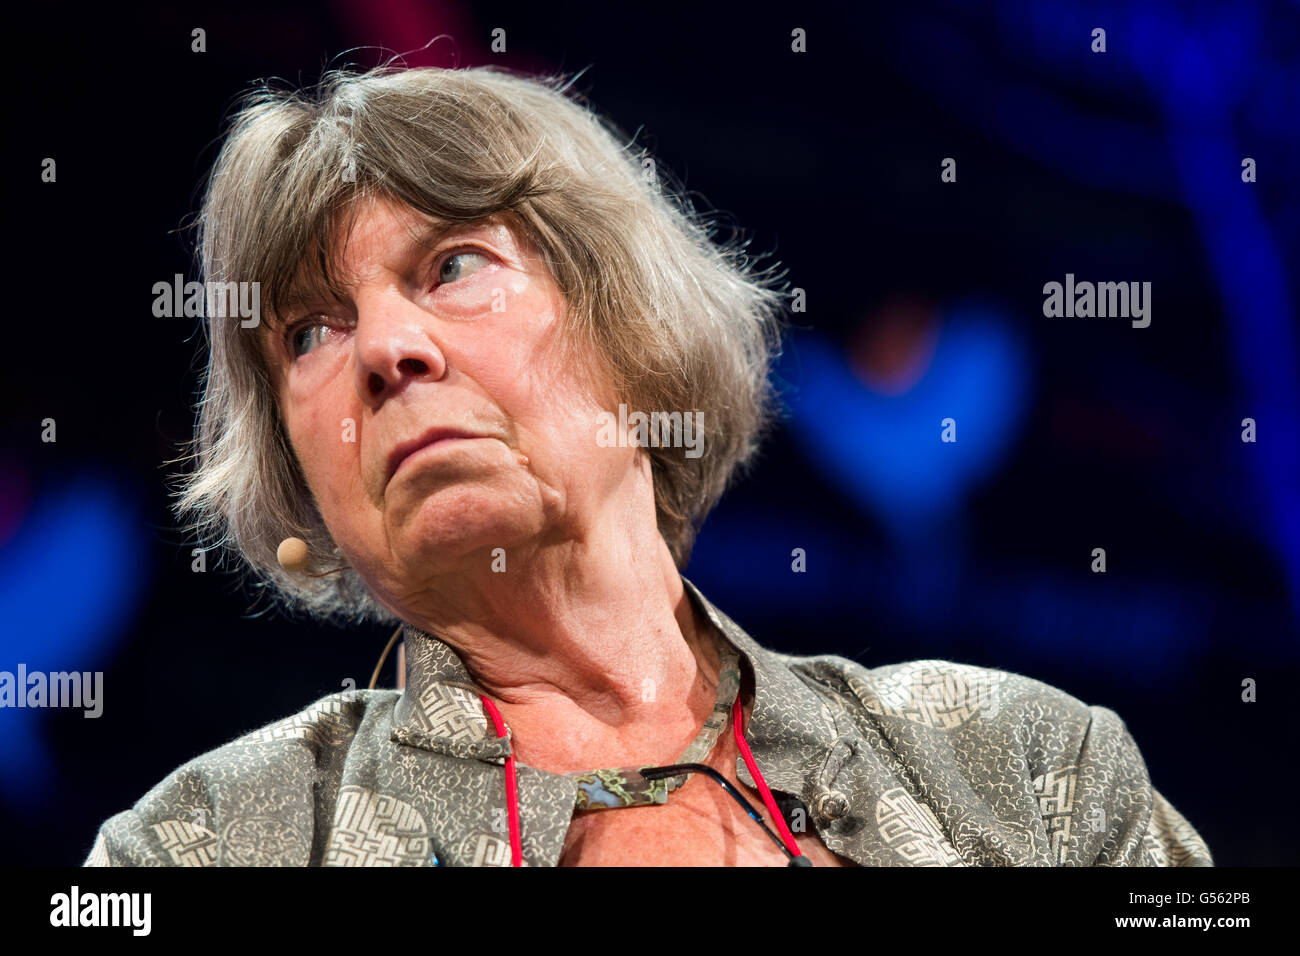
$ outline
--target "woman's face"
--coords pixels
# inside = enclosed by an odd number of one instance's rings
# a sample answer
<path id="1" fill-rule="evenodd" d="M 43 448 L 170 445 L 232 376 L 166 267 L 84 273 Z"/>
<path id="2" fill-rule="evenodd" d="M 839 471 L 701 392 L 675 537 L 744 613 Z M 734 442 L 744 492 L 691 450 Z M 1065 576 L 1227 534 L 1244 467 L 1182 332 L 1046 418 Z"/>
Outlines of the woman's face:
<path id="1" fill-rule="evenodd" d="M 428 238 L 430 220 L 402 205 L 375 198 L 363 202 L 341 257 L 344 301 L 308 301 L 282 310 L 283 335 L 267 327 L 262 340 L 287 432 L 326 525 L 348 559 L 387 606 L 400 614 L 432 575 L 488 569 L 497 547 L 516 560 L 531 545 L 574 535 L 608 503 L 630 475 L 649 470 L 632 449 L 600 447 L 597 413 L 614 405 L 609 395 L 598 396 L 560 359 L 564 299 L 531 247 L 498 216 Z"/>

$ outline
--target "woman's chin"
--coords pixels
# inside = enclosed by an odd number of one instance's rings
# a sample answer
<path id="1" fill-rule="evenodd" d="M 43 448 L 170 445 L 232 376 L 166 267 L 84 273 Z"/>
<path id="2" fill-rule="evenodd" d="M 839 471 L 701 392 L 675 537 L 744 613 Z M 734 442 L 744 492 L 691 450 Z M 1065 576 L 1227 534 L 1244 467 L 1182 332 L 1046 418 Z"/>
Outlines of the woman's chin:
<path id="1" fill-rule="evenodd" d="M 429 502 L 400 527 L 390 532 L 390 551 L 399 563 L 426 568 L 432 573 L 467 570 L 467 563 L 480 562 L 494 570 L 505 570 L 510 547 L 542 530 L 535 509 L 502 507 L 502 500 L 498 497 L 480 502 L 466 501 L 455 507 L 448 507 L 446 502 Z"/>

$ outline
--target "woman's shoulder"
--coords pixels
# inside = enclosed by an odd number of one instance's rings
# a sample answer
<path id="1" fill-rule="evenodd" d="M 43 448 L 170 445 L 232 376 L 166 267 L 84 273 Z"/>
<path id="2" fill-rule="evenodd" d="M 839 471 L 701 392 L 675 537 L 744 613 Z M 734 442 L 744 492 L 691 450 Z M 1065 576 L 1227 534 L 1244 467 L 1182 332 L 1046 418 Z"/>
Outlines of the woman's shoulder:
<path id="1" fill-rule="evenodd" d="M 339 764 L 346 752 L 361 741 L 375 741 L 387 731 L 385 717 L 401 694 L 395 690 L 347 690 L 324 696 L 299 712 L 243 734 L 180 765 L 131 806 L 102 823 L 84 866 L 212 865 L 307 865 L 315 826 L 315 792 L 326 768 Z"/>
<path id="2" fill-rule="evenodd" d="M 944 773 L 956 770 L 969 777 L 1016 775 L 1028 778 L 1038 787 L 1051 787 L 1054 773 L 1100 773 L 1108 779 L 1150 790 L 1148 768 L 1124 719 L 1109 707 L 1088 703 L 1059 687 L 1014 671 L 941 659 L 920 659 L 870 667 L 842 656 L 787 657 L 790 669 L 817 683 L 854 718 L 866 739 L 887 743 L 892 751 L 914 754 L 912 771 Z"/>
<path id="3" fill-rule="evenodd" d="M 251 744 L 273 745 L 282 742 L 296 742 L 313 749 L 337 745 L 350 739 L 368 717 L 373 719 L 382 712 L 390 713 L 402 691 L 389 689 L 381 690 L 349 689 L 329 694 L 315 701 L 299 712 L 266 725 L 243 735 L 211 753 L 215 755 L 228 748 Z"/>
<path id="4" fill-rule="evenodd" d="M 955 729 L 975 719 L 1025 721 L 1042 727 L 1044 721 L 1060 724 L 1072 724 L 1085 731 L 1100 709 L 1113 716 L 1107 709 L 1088 704 L 1061 688 L 1014 671 L 942 659 L 920 659 L 872 666 L 838 655 L 800 656 L 777 654 L 794 673 L 819 684 L 853 707 L 880 718 L 895 719 L 940 729 Z"/>
<path id="5" fill-rule="evenodd" d="M 1058 864 L 1212 866 L 1212 856 L 1202 837 L 1153 785 L 1146 762 L 1125 721 L 1111 708 L 1086 702 L 1061 688 L 1013 671 L 938 659 L 914 660 L 872 667 L 834 654 L 808 657 L 779 655 L 790 669 L 818 687 L 854 720 L 862 740 L 878 755 L 906 763 L 905 773 L 928 792 L 974 792 L 994 802 L 1007 792 L 1022 793 L 1036 816 L 1042 817 Z"/>

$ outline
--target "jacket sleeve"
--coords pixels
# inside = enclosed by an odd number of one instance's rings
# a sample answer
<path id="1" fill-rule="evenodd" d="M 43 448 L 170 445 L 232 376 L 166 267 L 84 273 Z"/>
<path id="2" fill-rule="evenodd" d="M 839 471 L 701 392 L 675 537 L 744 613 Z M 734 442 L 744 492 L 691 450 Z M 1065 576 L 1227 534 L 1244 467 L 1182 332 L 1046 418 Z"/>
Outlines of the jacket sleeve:
<path id="1" fill-rule="evenodd" d="M 306 866 L 309 862 L 313 830 L 315 776 L 311 751 L 293 741 L 265 742 L 250 740 L 227 745 L 173 771 L 131 808 L 102 823 L 84 866 Z"/>
<path id="2" fill-rule="evenodd" d="M 390 699 L 391 692 L 347 691 L 326 696 L 299 713 L 249 733 L 186 763 L 171 773 L 130 808 L 104 821 L 83 866 L 309 866 L 318 834 L 317 817 L 328 810 L 327 792 L 338 788 L 324 786 L 325 767 L 336 778 L 369 699 Z"/>
<path id="3" fill-rule="evenodd" d="M 133 810 L 127 810 L 111 817 L 101 825 L 88 856 L 82 865 L 86 867 L 139 866 L 157 866 L 170 865 L 170 861 L 152 850 L 150 841 L 145 834 L 145 828 L 138 814 Z"/>
<path id="4" fill-rule="evenodd" d="M 1106 707 L 1090 706 L 1091 719 L 1078 757 L 1078 781 L 1082 814 L 1076 865 L 1119 866 L 1214 866 L 1208 846 L 1193 827 L 1153 785 L 1137 744 L 1121 718 Z"/>

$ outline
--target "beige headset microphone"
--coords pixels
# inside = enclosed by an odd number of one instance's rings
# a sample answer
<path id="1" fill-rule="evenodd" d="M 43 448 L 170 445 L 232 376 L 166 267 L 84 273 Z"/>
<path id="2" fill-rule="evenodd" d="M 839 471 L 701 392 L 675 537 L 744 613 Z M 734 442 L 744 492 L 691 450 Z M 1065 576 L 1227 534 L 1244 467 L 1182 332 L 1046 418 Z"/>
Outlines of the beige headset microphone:
<path id="1" fill-rule="evenodd" d="M 308 545 L 302 538 L 288 537 L 281 542 L 277 549 L 277 562 L 289 573 L 300 573 L 313 578 L 320 578 L 346 570 L 343 566 L 319 574 L 305 571 L 310 562 L 310 553 Z M 401 635 L 403 629 L 400 625 L 390 638 L 381 655 L 370 680 L 369 689 L 375 689 L 379 674 L 388 654 Z M 398 666 L 398 689 L 402 688 L 404 684 L 403 663 L 404 654 L 399 649 Z"/>

